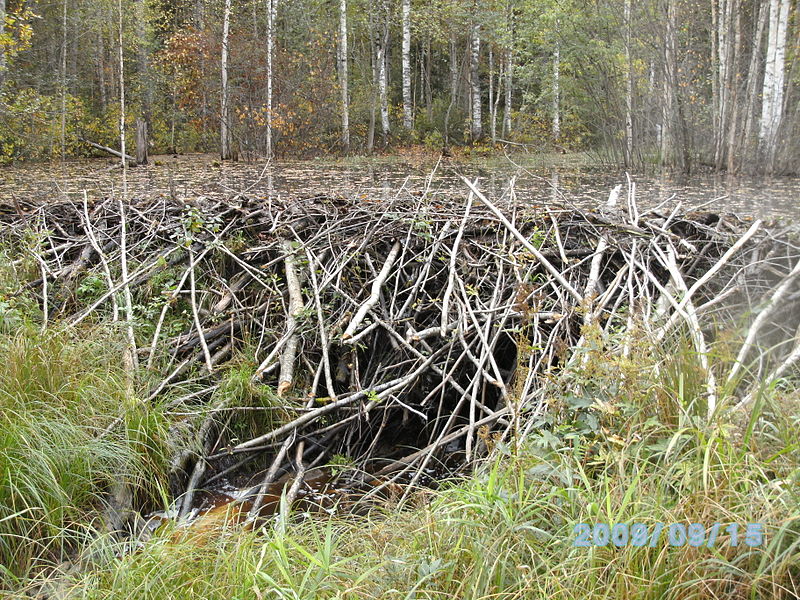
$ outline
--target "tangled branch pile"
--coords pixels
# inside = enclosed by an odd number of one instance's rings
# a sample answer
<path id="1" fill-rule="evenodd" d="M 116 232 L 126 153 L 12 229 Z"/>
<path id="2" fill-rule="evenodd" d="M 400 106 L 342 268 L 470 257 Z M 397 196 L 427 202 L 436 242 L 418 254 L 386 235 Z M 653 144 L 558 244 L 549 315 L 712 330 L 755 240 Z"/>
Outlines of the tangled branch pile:
<path id="1" fill-rule="evenodd" d="M 38 296 L 46 319 L 60 318 L 74 325 L 89 319 L 123 319 L 127 291 L 137 306 L 131 326 L 135 360 L 155 374 L 148 401 L 168 395 L 174 407 L 207 403 L 207 410 L 179 425 L 191 428 L 191 442 L 175 453 L 174 491 L 183 515 L 191 509 L 195 495 L 223 472 L 246 468 L 257 475 L 257 505 L 267 486 L 283 472 L 296 473 L 292 496 L 307 470 L 342 454 L 373 476 L 417 482 L 431 465 L 454 453 L 466 463 L 485 450 L 489 439 L 518 440 L 544 408 L 544 382 L 575 358 L 575 349 L 586 343 L 587 324 L 608 332 L 624 330 L 661 341 L 682 330 L 697 351 L 707 383 L 707 414 L 716 412 L 721 390 L 734 391 L 744 404 L 759 381 L 783 376 L 800 356 L 795 334 L 799 296 L 795 284 L 800 268 L 792 231 L 709 213 L 680 214 L 638 210 L 632 189 L 625 198 L 618 186 L 597 211 L 583 211 L 570 206 L 518 206 L 512 186 L 501 198 L 487 200 L 475 184 L 464 179 L 464 195 L 399 195 L 392 199 L 322 197 L 295 199 L 231 197 L 214 199 L 138 198 L 124 204 L 110 198 L 95 202 L 61 200 L 44 205 L 0 209 L 6 240 L 35 259 L 41 276 L 25 288 Z M 744 322 L 751 324 L 732 371 L 723 373 L 709 363 L 708 350 L 721 323 Z M 241 406 L 229 395 L 215 394 L 228 364 L 241 364 L 244 355 L 251 385 L 268 390 L 271 406 Z M 266 414 L 242 429 L 236 415 Z M 627 353 L 626 336 L 607 351 Z M 761 340 L 780 340 L 767 354 Z"/>

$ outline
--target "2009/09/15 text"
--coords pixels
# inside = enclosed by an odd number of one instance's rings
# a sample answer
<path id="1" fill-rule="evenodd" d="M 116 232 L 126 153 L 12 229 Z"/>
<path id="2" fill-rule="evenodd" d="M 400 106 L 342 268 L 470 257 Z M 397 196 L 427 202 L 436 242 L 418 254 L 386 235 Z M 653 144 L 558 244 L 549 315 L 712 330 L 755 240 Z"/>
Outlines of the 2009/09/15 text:
<path id="1" fill-rule="evenodd" d="M 650 525 L 636 522 L 611 524 L 605 523 L 578 523 L 573 529 L 573 546 L 578 547 L 606 546 L 611 545 L 619 547 L 629 546 L 640 547 L 654 547 L 665 542 L 672 546 L 712 547 L 724 543 L 731 547 L 742 545 L 753 547 L 761 546 L 764 542 L 764 525 L 760 523 L 749 523 L 742 525 L 735 523 L 715 523 L 709 527 L 699 523 L 677 523 L 667 524 L 659 522 Z"/>

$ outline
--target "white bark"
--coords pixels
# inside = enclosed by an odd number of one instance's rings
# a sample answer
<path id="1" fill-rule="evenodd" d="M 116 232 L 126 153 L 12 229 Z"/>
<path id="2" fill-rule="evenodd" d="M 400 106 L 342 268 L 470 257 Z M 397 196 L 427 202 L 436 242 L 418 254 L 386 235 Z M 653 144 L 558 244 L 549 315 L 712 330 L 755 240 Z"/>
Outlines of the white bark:
<path id="1" fill-rule="evenodd" d="M 382 27 L 383 32 L 377 48 L 377 55 L 376 59 L 378 71 L 378 80 L 381 123 L 383 138 L 383 146 L 387 145 L 390 132 L 390 126 L 388 104 L 388 78 L 386 52 L 388 41 L 388 16 L 384 14 L 384 21 Z"/>
<path id="2" fill-rule="evenodd" d="M 491 44 L 490 43 L 488 52 L 489 72 L 489 94 L 490 126 L 491 139 L 493 144 L 496 143 L 496 105 L 494 93 L 494 74 L 495 70 L 494 65 L 494 52 Z M 499 87 L 499 78 L 498 80 L 498 89 Z"/>
<path id="3" fill-rule="evenodd" d="M 557 41 L 553 56 L 553 69 L 552 92 L 552 132 L 553 140 L 557 142 L 560 137 L 561 120 L 560 117 L 560 46 Z"/>
<path id="4" fill-rule="evenodd" d="M 340 0 L 339 7 L 339 30 L 338 65 L 342 107 L 341 108 L 342 131 L 341 138 L 343 149 L 347 153 L 350 143 L 349 118 L 348 70 L 348 60 L 347 37 L 348 33 L 347 16 L 347 0 Z"/>
<path id="5" fill-rule="evenodd" d="M 272 129 L 273 115 L 273 61 L 275 42 L 275 23 L 277 15 L 277 10 L 278 0 L 267 0 L 267 109 L 266 124 L 267 128 L 266 135 L 266 153 L 268 158 L 273 157 Z"/>
<path id="6" fill-rule="evenodd" d="M 225 4 L 223 18 L 223 30 L 221 60 L 221 124 L 220 128 L 221 144 L 221 159 L 225 160 L 231 157 L 230 145 L 229 120 L 228 68 L 228 53 L 229 31 L 231 7 L 231 0 L 225 0 Z"/>
<path id="7" fill-rule="evenodd" d="M 411 0 L 402 0 L 402 86 L 403 108 L 403 126 L 410 130 L 413 126 L 413 113 L 411 89 L 411 61 L 410 57 L 411 43 Z"/>
<path id="8" fill-rule="evenodd" d="M 770 0 L 769 30 L 765 70 L 762 95 L 762 111 L 759 136 L 759 146 L 760 152 L 767 162 L 766 168 L 770 172 L 774 165 L 775 154 L 777 139 L 782 117 L 785 70 L 785 51 L 790 0 Z"/>
<path id="9" fill-rule="evenodd" d="M 482 134 L 481 93 L 479 77 L 480 41 L 480 23 L 476 20 L 472 28 L 470 60 L 470 77 L 471 99 L 471 136 L 474 141 L 480 139 Z"/>

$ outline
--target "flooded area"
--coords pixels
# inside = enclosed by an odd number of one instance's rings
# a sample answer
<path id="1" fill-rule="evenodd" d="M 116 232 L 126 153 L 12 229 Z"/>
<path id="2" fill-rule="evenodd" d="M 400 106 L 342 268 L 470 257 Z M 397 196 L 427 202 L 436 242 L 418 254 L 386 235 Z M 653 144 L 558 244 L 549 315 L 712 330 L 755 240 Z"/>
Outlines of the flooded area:
<path id="1" fill-rule="evenodd" d="M 479 186 L 494 196 L 500 195 L 514 181 L 517 202 L 535 204 L 552 202 L 589 208 L 602 204 L 614 186 L 628 183 L 626 173 L 590 166 L 589 161 L 565 157 L 552 160 L 522 156 L 469 161 L 389 158 L 351 159 L 336 163 L 328 161 L 303 161 L 264 163 L 220 163 L 214 155 L 153 156 L 150 166 L 129 169 L 128 188 L 132 195 L 165 194 L 181 197 L 263 198 L 270 195 L 299 197 L 362 194 L 373 199 L 406 193 L 416 195 L 426 190 L 433 196 L 463 192 L 466 188 L 459 176 L 479 179 Z M 689 177 L 666 173 L 630 174 L 636 185 L 636 200 L 642 209 L 658 207 L 669 212 L 680 204 L 680 210 L 704 209 L 760 218 L 782 217 L 795 220 L 799 217 L 800 178 L 749 178 L 702 174 Z M 59 193 L 81 198 L 84 189 L 92 197 L 108 196 L 122 187 L 121 170 L 114 159 L 88 159 L 52 164 L 30 164 L 0 169 L 0 202 L 13 205 L 14 200 L 40 202 Z"/>

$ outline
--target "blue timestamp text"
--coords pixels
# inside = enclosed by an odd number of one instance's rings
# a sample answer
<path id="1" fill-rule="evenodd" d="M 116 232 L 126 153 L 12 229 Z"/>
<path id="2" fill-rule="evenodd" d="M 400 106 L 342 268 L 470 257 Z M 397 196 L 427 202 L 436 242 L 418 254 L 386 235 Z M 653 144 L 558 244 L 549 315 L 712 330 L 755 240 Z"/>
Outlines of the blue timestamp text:
<path id="1" fill-rule="evenodd" d="M 610 546 L 654 547 L 666 543 L 672 546 L 684 546 L 713 548 L 717 545 L 727 544 L 730 548 L 742 545 L 753 547 L 761 546 L 764 542 L 764 525 L 760 523 L 748 523 L 743 525 L 735 523 L 715 523 L 708 527 L 699 523 L 675 523 L 667 524 L 660 522 L 649 524 L 636 522 L 611 524 L 605 523 L 578 523 L 573 530 L 573 547 Z"/>

